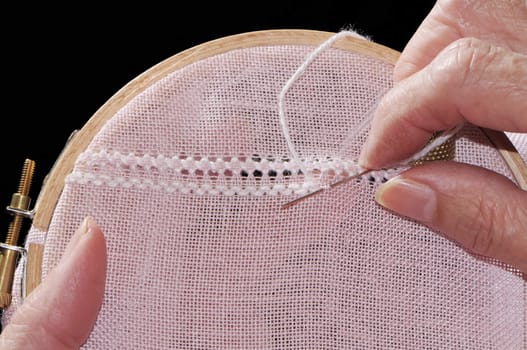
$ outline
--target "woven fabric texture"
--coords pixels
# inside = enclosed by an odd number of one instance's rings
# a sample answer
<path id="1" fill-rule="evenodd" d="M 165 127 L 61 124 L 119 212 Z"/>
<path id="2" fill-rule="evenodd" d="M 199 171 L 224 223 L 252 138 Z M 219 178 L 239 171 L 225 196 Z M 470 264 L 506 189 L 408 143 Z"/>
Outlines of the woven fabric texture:
<path id="1" fill-rule="evenodd" d="M 82 349 L 520 349 L 527 343 L 527 284 L 519 272 L 498 262 L 475 256 L 425 226 L 383 210 L 373 201 L 375 188 L 398 171 L 379 172 L 328 190 L 287 209 L 281 208 L 286 202 L 357 171 L 357 154 L 366 138 L 371 111 L 384 92 L 391 87 L 392 66 L 373 58 L 332 48 L 322 53 L 287 93 L 285 109 L 291 136 L 300 159 L 291 159 L 278 118 L 277 97 L 283 85 L 314 47 L 299 45 L 276 45 L 235 50 L 195 62 L 161 79 L 126 105 L 108 122 L 77 161 L 67 181 L 45 239 L 44 276 L 58 262 L 73 232 L 87 214 L 97 219 L 107 239 L 109 261 L 106 294 L 94 331 Z M 467 124 L 457 136 L 456 160 L 489 168 L 512 179 L 509 169 L 479 129 Z M 28 239 L 41 240 L 44 234 L 32 227 Z M 12 309 L 21 301 L 15 297 Z"/>
<path id="2" fill-rule="evenodd" d="M 522 157 L 525 162 L 527 163 L 527 133 L 506 133 L 518 152 Z"/>

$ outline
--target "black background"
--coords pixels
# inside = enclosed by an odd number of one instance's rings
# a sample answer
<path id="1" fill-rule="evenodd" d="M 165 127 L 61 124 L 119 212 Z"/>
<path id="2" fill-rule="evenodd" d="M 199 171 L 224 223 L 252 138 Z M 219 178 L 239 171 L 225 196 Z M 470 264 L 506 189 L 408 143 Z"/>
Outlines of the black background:
<path id="1" fill-rule="evenodd" d="M 129 5 L 115 9 L 82 5 L 52 8 L 49 4 L 30 7 L 23 3 L 20 8 L 3 9 L 2 15 L 2 125 L 0 146 L 3 154 L 0 193 L 0 205 L 8 205 L 12 194 L 16 189 L 24 158 L 36 160 L 36 170 L 31 195 L 35 200 L 42 182 L 72 131 L 81 128 L 99 107 L 123 86 L 138 75 L 166 58 L 198 44 L 228 35 L 263 29 L 310 29 L 336 32 L 345 27 L 352 27 L 376 42 L 401 51 L 432 7 L 435 1 L 428 0 L 368 1 L 357 2 L 349 1 L 319 1 L 246 2 L 242 5 L 217 2 L 212 5 L 201 2 Z M 8 225 L 9 215 L 0 215 L 0 236 L 4 236 Z"/>

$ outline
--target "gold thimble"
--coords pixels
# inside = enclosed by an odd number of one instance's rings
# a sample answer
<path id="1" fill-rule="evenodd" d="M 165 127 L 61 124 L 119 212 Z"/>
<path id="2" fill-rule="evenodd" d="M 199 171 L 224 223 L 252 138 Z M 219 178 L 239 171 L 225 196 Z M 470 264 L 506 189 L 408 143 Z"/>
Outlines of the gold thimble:
<path id="1" fill-rule="evenodd" d="M 411 166 L 415 166 L 420 165 L 424 163 L 432 161 L 445 160 L 450 160 L 454 159 L 456 146 L 455 135 L 438 146 L 434 148 L 424 156 L 410 163 Z M 442 132 L 435 132 L 430 139 L 428 143 L 432 142 Z"/>

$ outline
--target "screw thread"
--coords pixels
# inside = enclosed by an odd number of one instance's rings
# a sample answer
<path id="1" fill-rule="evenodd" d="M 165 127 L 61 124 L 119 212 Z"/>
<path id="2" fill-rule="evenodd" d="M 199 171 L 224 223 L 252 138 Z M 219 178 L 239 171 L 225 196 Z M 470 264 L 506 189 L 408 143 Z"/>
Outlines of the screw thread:
<path id="1" fill-rule="evenodd" d="M 22 217 L 19 216 L 15 216 L 9 225 L 5 241 L 6 244 L 11 245 L 16 245 L 18 241 L 18 237 L 21 229 L 22 221 Z"/>
<path id="2" fill-rule="evenodd" d="M 28 195 L 32 180 L 35 166 L 35 162 L 29 159 L 26 159 L 23 166 L 22 171 L 21 178 L 19 183 L 18 192 L 19 193 L 26 196 Z"/>
<path id="3" fill-rule="evenodd" d="M 24 163 L 18 189 L 18 193 L 24 196 L 28 196 L 33 176 L 35 167 L 35 162 L 27 158 Z M 15 215 L 8 228 L 5 243 L 11 245 L 16 245 L 21 228 L 22 222 L 22 217 Z"/>

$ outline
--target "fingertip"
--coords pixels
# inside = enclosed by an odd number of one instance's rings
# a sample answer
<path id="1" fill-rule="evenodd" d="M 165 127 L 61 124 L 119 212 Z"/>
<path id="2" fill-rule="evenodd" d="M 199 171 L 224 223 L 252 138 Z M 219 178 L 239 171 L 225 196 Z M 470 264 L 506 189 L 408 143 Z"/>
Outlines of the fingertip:
<path id="1" fill-rule="evenodd" d="M 400 214 L 417 220 L 425 223 L 433 221 L 437 207 L 436 195 L 433 189 L 424 183 L 410 179 L 398 176 L 380 186 L 376 192 L 375 199 L 379 204 Z"/>
<path id="2" fill-rule="evenodd" d="M 106 275 L 107 254 L 105 238 L 100 228 L 93 218 L 86 218 L 79 227 L 68 247 L 69 251 L 61 259 L 42 282 L 26 299 L 10 320 L 2 335 L 2 342 L 9 344 L 17 344 L 18 348 L 29 348 L 33 346 L 44 349 L 78 348 L 84 344 L 94 326 L 103 300 Z M 38 339 L 27 334 L 39 331 Z"/>
<path id="3" fill-rule="evenodd" d="M 394 68 L 393 75 L 393 80 L 395 84 L 407 78 L 421 69 L 421 65 L 419 65 L 411 61 L 404 55 L 403 58 L 398 61 Z"/>
<path id="4" fill-rule="evenodd" d="M 453 162 L 438 162 L 430 163 L 413 168 L 379 187 L 376 197 L 378 203 L 402 215 L 410 217 L 440 232 L 472 253 L 496 259 L 527 273 L 527 237 L 524 230 L 527 225 L 527 192 L 523 191 L 505 176 L 477 166 Z"/>
<path id="5" fill-rule="evenodd" d="M 370 148 L 369 141 L 369 137 L 364 144 L 362 148 L 358 159 L 358 166 L 364 169 L 374 169 L 372 166 L 370 158 L 370 153 L 371 153 L 369 149 Z"/>
<path id="6" fill-rule="evenodd" d="M 81 239 L 83 235 L 88 234 L 95 230 L 99 229 L 96 222 L 92 217 L 88 216 L 89 217 L 85 217 L 71 238 L 63 254 L 62 259 L 64 259 L 70 255 L 73 251 Z"/>

